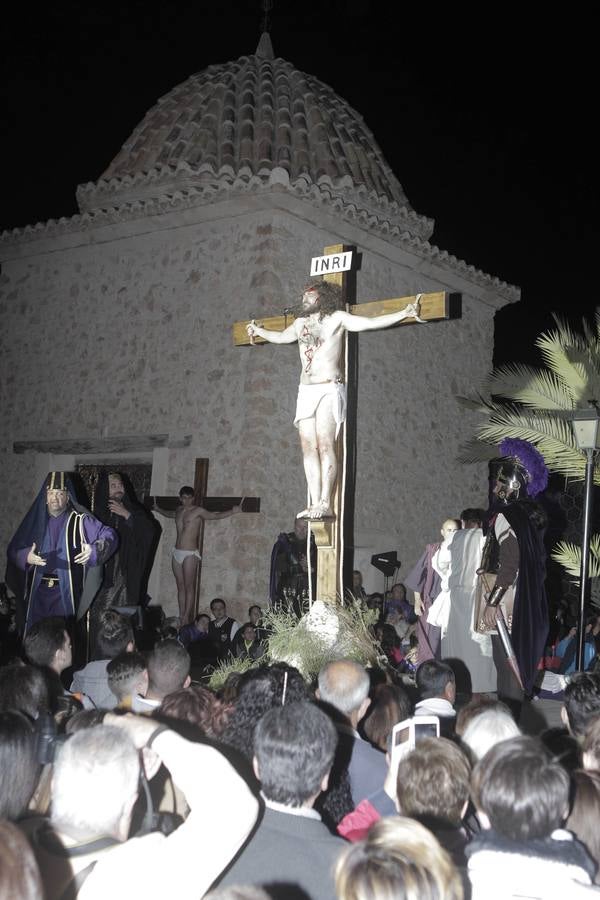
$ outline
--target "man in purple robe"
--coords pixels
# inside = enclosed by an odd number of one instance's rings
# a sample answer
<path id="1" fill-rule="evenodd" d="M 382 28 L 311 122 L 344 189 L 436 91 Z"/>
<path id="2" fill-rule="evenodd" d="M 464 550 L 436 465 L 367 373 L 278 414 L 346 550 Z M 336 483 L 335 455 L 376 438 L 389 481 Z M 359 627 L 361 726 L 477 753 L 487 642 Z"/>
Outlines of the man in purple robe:
<path id="1" fill-rule="evenodd" d="M 9 544 L 6 581 L 17 597 L 17 619 L 20 630 L 25 634 L 36 621 L 51 616 L 58 616 L 68 619 L 82 619 L 100 588 L 102 576 L 102 565 L 116 550 L 118 539 L 114 529 L 104 525 L 76 501 L 72 484 L 64 472 L 51 472 L 45 480 L 38 495 Z"/>
<path id="2" fill-rule="evenodd" d="M 415 612 L 419 618 L 417 631 L 418 639 L 418 652 L 417 665 L 431 659 L 440 660 L 441 628 L 429 623 L 427 619 L 429 611 L 433 602 L 439 593 L 441 586 L 439 576 L 433 567 L 432 562 L 434 556 L 440 548 L 440 543 L 427 544 L 424 552 L 408 575 L 404 580 L 404 585 L 415 593 Z M 444 540 L 451 534 L 460 528 L 458 520 L 449 518 L 444 521 L 441 528 L 441 535 Z"/>

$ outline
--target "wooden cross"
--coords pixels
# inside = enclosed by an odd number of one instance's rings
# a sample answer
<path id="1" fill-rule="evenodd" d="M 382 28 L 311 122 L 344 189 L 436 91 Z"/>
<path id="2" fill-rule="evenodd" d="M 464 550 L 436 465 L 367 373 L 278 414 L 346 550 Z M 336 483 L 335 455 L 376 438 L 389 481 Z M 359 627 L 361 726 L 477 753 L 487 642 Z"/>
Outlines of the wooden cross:
<path id="1" fill-rule="evenodd" d="M 354 491 L 356 476 L 356 420 L 358 389 L 358 333 L 345 332 L 345 364 L 347 388 L 347 418 L 337 442 L 338 475 L 332 505 L 336 518 L 309 521 L 309 526 L 314 534 L 318 550 L 317 598 L 332 601 L 343 596 L 343 585 L 350 585 L 353 560 Z M 371 317 L 399 311 L 420 298 L 420 317 L 428 322 L 460 317 L 460 296 L 442 291 L 356 304 L 356 265 L 349 271 L 327 274 L 323 278 L 340 285 L 347 310 L 354 314 Z M 268 342 L 256 335 L 251 341 L 246 329 L 250 320 L 236 322 L 233 326 L 233 342 L 236 347 Z M 262 327 L 271 330 L 282 331 L 294 321 L 292 316 L 282 315 L 259 319 Z M 324 255 L 350 253 L 356 254 L 356 248 L 344 245 L 333 245 L 324 248 Z M 416 324 L 411 319 L 397 323 L 403 326 Z"/>
<path id="2" fill-rule="evenodd" d="M 206 496 L 208 478 L 209 458 L 197 458 L 195 462 L 194 486 L 194 504 L 202 507 L 212 512 L 222 512 L 241 504 L 241 512 L 246 513 L 260 513 L 260 497 L 210 497 Z M 151 509 L 153 502 L 162 510 L 166 512 L 176 512 L 180 505 L 180 496 L 157 496 L 146 498 L 145 502 Z M 201 520 L 198 536 L 198 550 L 202 559 L 197 568 L 194 613 L 194 618 L 198 609 L 202 567 L 204 530 L 205 522 Z"/>

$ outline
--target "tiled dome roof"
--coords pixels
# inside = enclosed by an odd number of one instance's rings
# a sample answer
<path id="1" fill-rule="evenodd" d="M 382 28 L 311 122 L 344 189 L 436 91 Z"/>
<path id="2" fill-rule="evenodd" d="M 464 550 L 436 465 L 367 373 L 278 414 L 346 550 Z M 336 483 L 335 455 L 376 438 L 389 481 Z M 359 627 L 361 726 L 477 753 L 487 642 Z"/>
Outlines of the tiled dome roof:
<path id="1" fill-rule="evenodd" d="M 224 181 L 259 179 L 263 184 L 324 185 L 347 202 L 360 198 L 364 207 L 366 198 L 387 209 L 387 219 L 401 217 L 407 230 L 428 237 L 432 223 L 412 211 L 402 188 L 361 116 L 329 86 L 293 67 L 292 63 L 274 57 L 269 37 L 264 34 L 256 53 L 222 65 L 213 65 L 176 86 L 149 111 L 96 184 L 81 185 L 77 193 L 82 212 L 202 187 L 210 182 L 213 187 Z"/>

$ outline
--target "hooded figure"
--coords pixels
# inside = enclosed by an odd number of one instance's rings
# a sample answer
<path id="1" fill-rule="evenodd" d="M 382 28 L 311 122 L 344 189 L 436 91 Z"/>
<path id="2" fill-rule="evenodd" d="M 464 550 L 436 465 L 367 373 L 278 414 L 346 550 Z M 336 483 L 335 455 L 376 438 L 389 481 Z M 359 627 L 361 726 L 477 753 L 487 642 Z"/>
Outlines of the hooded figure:
<path id="1" fill-rule="evenodd" d="M 94 512 L 101 521 L 115 530 L 119 537 L 118 551 L 109 561 L 105 569 L 101 591 L 94 604 L 91 614 L 91 630 L 95 635 L 100 616 L 109 608 L 132 607 L 141 605 L 145 598 L 148 579 L 161 527 L 137 501 L 128 479 L 119 473 L 104 473 L 100 475 L 94 497 Z"/>
<path id="2" fill-rule="evenodd" d="M 7 556 L 6 582 L 17 597 L 17 624 L 23 634 L 37 621 L 48 616 L 82 619 L 99 590 L 102 578 L 102 566 L 115 551 L 118 539 L 114 530 L 101 522 L 77 502 L 72 483 L 64 472 L 51 472 L 45 480 L 34 502 L 8 545 Z"/>

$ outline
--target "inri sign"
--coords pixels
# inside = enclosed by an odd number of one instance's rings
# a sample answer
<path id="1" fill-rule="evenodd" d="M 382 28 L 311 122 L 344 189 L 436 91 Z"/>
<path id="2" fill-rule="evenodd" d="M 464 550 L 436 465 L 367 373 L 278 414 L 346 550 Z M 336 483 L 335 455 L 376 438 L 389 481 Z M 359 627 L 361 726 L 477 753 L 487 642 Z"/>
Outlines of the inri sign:
<path id="1" fill-rule="evenodd" d="M 348 251 L 343 253 L 335 254 L 312 258 L 311 261 L 310 275 L 313 276 L 332 274 L 350 270 L 352 263 L 352 251 Z"/>

